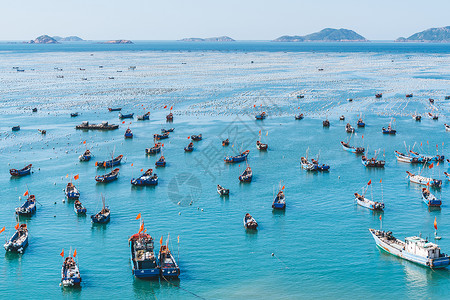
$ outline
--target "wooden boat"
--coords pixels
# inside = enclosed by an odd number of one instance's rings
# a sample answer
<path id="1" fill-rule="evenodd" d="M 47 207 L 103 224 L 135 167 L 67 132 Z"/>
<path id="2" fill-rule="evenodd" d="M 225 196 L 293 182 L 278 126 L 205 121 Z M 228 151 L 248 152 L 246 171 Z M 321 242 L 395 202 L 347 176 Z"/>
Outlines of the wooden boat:
<path id="1" fill-rule="evenodd" d="M 126 138 L 133 138 L 133 134 L 130 128 L 127 128 L 125 133 L 124 136 Z"/>
<path id="2" fill-rule="evenodd" d="M 304 117 L 303 113 L 302 113 L 298 115 L 295 115 L 295 120 L 302 120 Z"/>
<path id="3" fill-rule="evenodd" d="M 92 155 L 89 149 L 86 149 L 86 150 L 83 154 L 79 156 L 79 160 L 82 161 L 89 161 L 92 157 Z"/>
<path id="4" fill-rule="evenodd" d="M 39 130 L 37 131 L 43 135 L 45 135 L 46 134 L 46 130 L 37 129 Z"/>
<path id="5" fill-rule="evenodd" d="M 256 120 L 264 120 L 267 116 L 268 115 L 264 112 L 261 113 L 256 115 L 255 116 Z"/>
<path id="6" fill-rule="evenodd" d="M 377 93 L 376 95 L 375 93 L 375 98 L 382 98 L 382 93 Z"/>
<path id="7" fill-rule="evenodd" d="M 66 287 L 69 286 L 76 286 L 80 285 L 82 280 L 77 263 L 75 261 L 74 257 L 73 257 L 69 254 L 64 260 L 62 267 L 61 274 L 61 284 Z"/>
<path id="8" fill-rule="evenodd" d="M 354 193 L 355 197 L 355 202 L 356 200 L 357 204 L 368 209 L 376 211 L 380 211 L 384 210 L 385 206 L 383 202 L 378 202 L 367 199 L 364 195 L 361 195 L 357 193 Z"/>
<path id="9" fill-rule="evenodd" d="M 134 178 L 131 180 L 131 184 L 137 186 L 154 186 L 158 184 L 158 178 L 157 174 L 153 174 L 152 176 L 153 170 L 151 169 L 146 170 L 141 176 L 136 179 Z"/>
<path id="10" fill-rule="evenodd" d="M 168 122 L 172 122 L 174 117 L 173 118 L 173 113 L 168 113 L 170 114 L 166 115 L 166 121 Z"/>
<path id="11" fill-rule="evenodd" d="M 325 164 L 322 164 L 320 165 L 317 160 L 313 159 L 310 160 L 312 161 L 308 161 L 308 159 L 304 157 L 301 157 L 301 167 L 306 170 L 309 171 L 328 171 L 330 168 L 330 166 Z"/>
<path id="12" fill-rule="evenodd" d="M 362 118 L 359 118 L 357 122 L 357 127 L 365 127 L 365 124 Z"/>
<path id="13" fill-rule="evenodd" d="M 194 146 L 192 142 L 190 142 L 187 147 L 184 148 L 184 151 L 187 152 L 192 152 L 194 150 Z"/>
<path id="14" fill-rule="evenodd" d="M 394 135 L 396 134 L 396 130 L 394 130 L 391 126 L 390 124 L 387 128 L 383 127 L 382 129 L 382 133 L 385 134 L 390 134 Z"/>
<path id="15" fill-rule="evenodd" d="M 198 141 L 202 140 L 202 134 L 198 134 L 200 135 L 191 135 L 190 137 L 192 141 Z"/>
<path id="16" fill-rule="evenodd" d="M 77 214 L 81 215 L 82 214 L 86 214 L 87 210 L 78 199 L 76 201 L 75 199 L 74 206 L 74 210 Z"/>
<path id="17" fill-rule="evenodd" d="M 411 150 L 409 151 L 413 157 L 417 157 L 422 159 L 422 161 L 430 162 L 430 161 L 434 162 L 438 162 L 446 160 L 444 155 L 434 155 L 436 156 L 424 155 L 417 153 L 419 152 L 415 152 Z"/>
<path id="18" fill-rule="evenodd" d="M 168 128 L 170 129 L 165 130 L 167 129 L 161 129 L 161 133 L 165 134 L 163 133 L 169 133 L 173 132 L 175 128 Z"/>
<path id="19" fill-rule="evenodd" d="M 120 111 L 123 109 L 121 108 L 108 108 L 108 110 L 111 112 Z"/>
<path id="20" fill-rule="evenodd" d="M 117 168 L 111 171 L 111 172 L 104 175 L 99 175 L 95 176 L 95 180 L 100 183 L 107 183 L 116 180 L 118 177 L 119 172 L 119 168 Z"/>
<path id="21" fill-rule="evenodd" d="M 12 129 L 12 131 L 19 131 L 20 129 L 20 125 L 16 125 L 18 126 L 13 126 Z"/>
<path id="22" fill-rule="evenodd" d="M 386 232 L 381 230 L 369 229 L 377 245 L 380 249 L 400 258 L 434 269 L 444 268 L 450 264 L 450 260 L 449 256 L 440 252 L 439 246 L 430 242 L 426 239 L 415 236 L 405 238 L 405 242 L 398 239 L 393 236 L 391 231 Z"/>
<path id="23" fill-rule="evenodd" d="M 424 162 L 422 158 L 414 156 L 408 155 L 406 155 L 398 151 L 394 151 L 394 153 L 398 161 L 408 163 L 422 163 Z"/>
<path id="24" fill-rule="evenodd" d="M 251 182 L 252 180 L 252 170 L 248 165 L 247 167 L 244 171 L 239 177 L 239 180 L 242 182 Z"/>
<path id="25" fill-rule="evenodd" d="M 345 116 L 343 115 L 340 116 L 340 121 L 344 121 L 345 120 Z"/>
<path id="26" fill-rule="evenodd" d="M 304 95 L 297 95 L 297 99 L 303 99 L 304 97 Z"/>
<path id="27" fill-rule="evenodd" d="M 429 98 L 429 102 L 432 104 L 434 104 L 435 100 L 431 98 Z"/>
<path id="28" fill-rule="evenodd" d="M 275 197 L 273 201 L 272 208 L 275 209 L 285 209 L 286 207 L 285 196 L 283 191 L 281 190 L 280 189 L 278 193 Z"/>
<path id="29" fill-rule="evenodd" d="M 413 120 L 417 121 L 421 121 L 421 117 L 422 119 L 421 115 L 415 114 L 412 115 Z"/>
<path id="30" fill-rule="evenodd" d="M 146 148 L 145 150 L 146 154 L 155 154 L 160 152 L 161 150 L 162 144 L 158 142 L 157 144 L 156 142 L 154 146 L 150 148 Z"/>
<path id="31" fill-rule="evenodd" d="M 448 124 L 444 124 L 446 131 L 450 131 L 450 125 Z"/>
<path id="32" fill-rule="evenodd" d="M 363 155 L 361 159 L 362 159 L 362 164 L 366 167 L 384 168 L 385 166 L 385 161 L 383 160 L 377 160 L 377 158 L 375 157 L 369 159 L 365 156 Z"/>
<path id="33" fill-rule="evenodd" d="M 164 156 L 162 156 L 155 162 L 155 166 L 158 167 L 165 167 L 166 165 L 166 161 Z"/>
<path id="34" fill-rule="evenodd" d="M 254 218 L 248 213 L 246 213 L 243 220 L 243 224 L 246 229 L 251 229 L 256 230 L 258 226 L 258 224 Z"/>
<path id="35" fill-rule="evenodd" d="M 349 145 L 349 144 L 342 141 L 340 142 L 344 150 L 347 151 L 357 154 L 363 154 L 365 151 L 366 150 L 362 147 L 354 147 Z"/>
<path id="36" fill-rule="evenodd" d="M 32 164 L 30 164 L 19 170 L 15 169 L 10 169 L 9 171 L 12 177 L 13 176 L 23 176 L 28 175 L 32 172 L 31 171 Z"/>
<path id="37" fill-rule="evenodd" d="M 351 123 L 347 123 L 345 129 L 346 132 L 349 133 L 354 133 L 355 131 L 355 129 L 349 124 Z"/>
<path id="38" fill-rule="evenodd" d="M 114 130 L 119 128 L 119 125 L 112 124 L 108 124 L 108 122 L 103 122 L 100 124 L 89 124 L 89 122 L 87 121 L 83 121 L 82 124 L 76 126 L 76 129 L 85 130 Z"/>
<path id="39" fill-rule="evenodd" d="M 432 119 L 433 120 L 438 120 L 439 118 L 440 117 L 436 114 L 434 114 L 430 112 L 428 113 L 428 117 Z"/>
<path id="40" fill-rule="evenodd" d="M 225 162 L 228 163 L 232 163 L 241 162 L 246 160 L 248 155 L 250 151 L 248 150 L 247 150 L 242 153 L 236 156 L 226 156 L 224 159 Z"/>
<path id="41" fill-rule="evenodd" d="M 347 100 L 348 102 L 352 102 L 354 100 L 352 98 L 348 98 Z"/>
<path id="42" fill-rule="evenodd" d="M 159 266 L 161 271 L 161 275 L 164 279 L 165 278 L 171 279 L 176 278 L 180 275 L 180 269 L 175 260 L 168 247 L 167 242 L 166 245 L 161 245 L 160 248 L 158 255 Z"/>
<path id="43" fill-rule="evenodd" d="M 316 161 L 315 159 L 311 159 L 311 161 L 315 166 L 317 171 L 329 171 L 330 167 L 329 165 L 323 164 L 319 164 L 318 160 Z"/>
<path id="44" fill-rule="evenodd" d="M 92 223 L 96 223 L 103 224 L 108 223 L 110 220 L 110 211 L 109 207 L 105 206 L 105 199 L 102 195 L 102 210 L 96 214 L 95 215 L 91 215 L 91 219 Z"/>
<path id="45" fill-rule="evenodd" d="M 17 230 L 16 231 L 13 235 L 4 245 L 5 250 L 8 252 L 12 252 L 23 253 L 23 252 L 28 245 L 28 232 L 27 225 L 25 224 L 17 224 L 15 228 Z"/>
<path id="46" fill-rule="evenodd" d="M 229 195 L 229 189 L 226 189 L 221 186 L 222 185 L 217 185 L 217 191 L 219 195 L 224 196 Z"/>
<path id="47" fill-rule="evenodd" d="M 149 120 L 150 116 L 150 112 L 148 112 L 142 115 L 138 115 L 137 117 L 137 120 Z"/>
<path id="48" fill-rule="evenodd" d="M 122 114 L 120 111 L 119 114 L 119 119 L 124 119 L 133 118 L 134 114 L 135 113 L 127 114 Z"/>
<path id="49" fill-rule="evenodd" d="M 444 172 L 445 177 L 446 176 L 449 181 L 450 181 L 450 173 L 446 172 Z"/>
<path id="50" fill-rule="evenodd" d="M 228 146 L 229 144 L 230 143 L 228 137 L 227 139 L 222 141 L 222 146 Z"/>
<path id="51" fill-rule="evenodd" d="M 72 183 L 73 182 L 69 182 L 66 187 L 64 191 L 66 196 L 68 200 L 77 199 L 79 199 L 80 195 L 79 191 L 78 190 Z"/>
<path id="52" fill-rule="evenodd" d="M 329 127 L 330 125 L 330 121 L 327 119 L 323 121 L 323 127 Z"/>
<path id="53" fill-rule="evenodd" d="M 71 117 L 75 117 L 79 116 L 79 113 L 77 112 L 73 113 L 70 114 Z"/>
<path id="54" fill-rule="evenodd" d="M 422 188 L 422 199 L 427 206 L 432 207 L 440 207 L 442 203 L 440 199 L 437 199 L 426 187 Z"/>
<path id="55" fill-rule="evenodd" d="M 425 185 L 437 188 L 440 188 L 442 185 L 442 180 L 435 179 L 426 177 L 419 175 L 414 174 L 408 171 L 405 172 L 408 174 L 408 175 L 410 182 L 416 183 L 418 184 Z"/>
<path id="56" fill-rule="evenodd" d="M 410 94 L 406 94 L 406 98 L 410 98 L 414 96 L 413 95 L 411 92 Z"/>
<path id="57" fill-rule="evenodd" d="M 154 139 L 159 140 L 165 139 L 169 138 L 169 132 L 164 132 L 166 133 L 159 134 L 155 134 L 153 135 Z"/>
<path id="58" fill-rule="evenodd" d="M 261 143 L 260 140 L 257 140 L 256 143 L 256 148 L 261 151 L 267 151 L 268 147 L 268 144 Z"/>
<path id="59" fill-rule="evenodd" d="M 106 168 L 116 166 L 121 164 L 121 161 L 123 157 L 123 155 L 120 155 L 115 158 L 111 160 L 105 161 L 98 161 L 94 164 L 99 168 Z"/>
<path id="60" fill-rule="evenodd" d="M 32 111 L 34 113 L 38 111 L 38 109 L 37 108 L 33 108 Z"/>
<path id="61" fill-rule="evenodd" d="M 153 239 L 150 235 L 146 233 L 141 232 L 132 235 L 129 239 L 130 253 L 130 258 L 132 267 L 132 271 L 133 275 L 137 278 L 157 278 L 160 274 L 160 270 L 158 267 L 156 259 L 154 252 L 154 243 Z"/>
<path id="62" fill-rule="evenodd" d="M 36 211 L 36 202 L 35 195 L 29 195 L 29 196 L 25 202 L 19 207 L 18 206 L 15 210 L 15 213 L 20 216 L 32 216 Z"/>

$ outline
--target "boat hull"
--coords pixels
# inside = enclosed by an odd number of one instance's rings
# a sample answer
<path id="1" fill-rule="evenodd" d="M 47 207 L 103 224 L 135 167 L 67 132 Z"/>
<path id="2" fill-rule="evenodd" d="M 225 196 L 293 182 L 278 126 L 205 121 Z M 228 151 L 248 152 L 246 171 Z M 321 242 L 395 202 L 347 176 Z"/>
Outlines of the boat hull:
<path id="1" fill-rule="evenodd" d="M 180 269 L 178 268 L 161 268 L 161 272 L 160 275 L 165 278 L 167 278 L 174 279 L 179 277 L 180 273 Z"/>
<path id="2" fill-rule="evenodd" d="M 156 268 L 152 269 L 147 269 L 137 270 L 133 269 L 132 272 L 135 277 L 141 279 L 157 279 L 160 275 L 160 269 Z"/>

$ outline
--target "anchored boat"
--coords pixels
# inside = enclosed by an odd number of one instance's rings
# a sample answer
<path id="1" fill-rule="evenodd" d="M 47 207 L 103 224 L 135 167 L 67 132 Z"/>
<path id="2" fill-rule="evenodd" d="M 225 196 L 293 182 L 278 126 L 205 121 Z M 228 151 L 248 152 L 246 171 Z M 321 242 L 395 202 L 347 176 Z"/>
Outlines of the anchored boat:
<path id="1" fill-rule="evenodd" d="M 421 117 L 422 119 L 421 115 L 415 113 L 415 114 L 412 115 L 413 120 L 417 121 L 421 121 Z"/>
<path id="2" fill-rule="evenodd" d="M 92 157 L 92 155 L 89 149 L 87 149 L 83 154 L 79 156 L 79 160 L 82 161 L 89 161 Z"/>
<path id="3" fill-rule="evenodd" d="M 187 152 L 192 152 L 194 149 L 194 144 L 191 142 L 190 142 L 187 147 L 184 148 L 184 151 Z"/>
<path id="4" fill-rule="evenodd" d="M 354 147 L 349 145 L 349 144 L 342 141 L 341 142 L 342 148 L 346 151 L 348 151 L 357 154 L 363 154 L 365 151 L 366 150 L 362 147 Z"/>
<path id="5" fill-rule="evenodd" d="M 126 138 L 133 138 L 133 134 L 130 128 L 127 128 L 125 133 L 124 136 Z"/>
<path id="6" fill-rule="evenodd" d="M 230 143 L 228 137 L 227 139 L 222 141 L 222 146 L 228 146 L 229 144 Z"/>
<path id="7" fill-rule="evenodd" d="M 278 192 L 273 201 L 272 208 L 275 209 L 280 209 L 284 210 L 286 207 L 285 196 L 283 191 L 284 187 L 284 185 Z"/>
<path id="8" fill-rule="evenodd" d="M 355 130 L 351 125 L 350 123 L 347 123 L 345 129 L 346 132 L 349 133 L 354 133 L 355 131 Z"/>
<path id="9" fill-rule="evenodd" d="M 329 127 L 330 125 L 330 121 L 327 119 L 323 121 L 323 127 Z"/>
<path id="10" fill-rule="evenodd" d="M 170 279 L 177 278 L 180 274 L 180 269 L 177 263 L 168 247 L 168 240 L 167 238 L 166 245 L 161 245 L 160 248 L 158 255 L 159 266 L 161 271 L 161 277 Z"/>
<path id="11" fill-rule="evenodd" d="M 75 199 L 79 199 L 80 195 L 80 194 L 78 190 L 72 183 L 73 182 L 69 182 L 66 187 L 64 191 L 65 191 L 65 196 L 66 196 L 68 200 Z"/>
<path id="12" fill-rule="evenodd" d="M 74 210 L 77 214 L 81 215 L 82 214 L 86 214 L 87 210 L 78 199 L 76 201 L 75 199 L 74 206 Z"/>
<path id="13" fill-rule="evenodd" d="M 362 118 L 359 118 L 357 122 L 357 127 L 365 127 L 365 124 Z"/>
<path id="14" fill-rule="evenodd" d="M 264 120 L 267 116 L 268 115 L 264 112 L 261 113 L 256 115 L 255 116 L 256 120 Z"/>
<path id="15" fill-rule="evenodd" d="M 107 109 L 111 112 L 117 111 L 121 111 L 122 108 L 109 108 Z"/>
<path id="16" fill-rule="evenodd" d="M 133 118 L 134 114 L 135 113 L 127 114 L 122 114 L 120 111 L 119 114 L 119 119 L 122 119 Z"/>
<path id="17" fill-rule="evenodd" d="M 87 121 L 83 121 L 81 125 L 77 125 L 76 128 L 76 129 L 87 130 L 114 130 L 119 128 L 119 125 L 112 124 L 108 124 L 108 122 L 103 122 L 100 124 L 89 124 L 89 122 Z"/>
<path id="18" fill-rule="evenodd" d="M 102 210 L 96 214 L 95 215 L 91 215 L 91 219 L 92 223 L 96 223 L 103 224 L 108 223 L 110 220 L 110 211 L 109 207 L 105 206 L 105 199 L 103 195 L 102 196 Z"/>
<path id="19" fill-rule="evenodd" d="M 394 135 L 396 134 L 396 130 L 394 130 L 391 126 L 390 124 L 387 128 L 383 127 L 382 129 L 382 133 L 385 134 L 390 134 Z"/>
<path id="20" fill-rule="evenodd" d="M 31 171 L 32 164 L 30 164 L 19 170 L 15 169 L 10 169 L 9 171 L 12 177 L 13 176 L 23 176 L 28 175 L 32 172 Z"/>
<path id="21" fill-rule="evenodd" d="M 385 166 L 385 160 L 379 160 L 378 161 L 377 156 L 370 158 L 370 159 L 363 155 L 361 159 L 362 159 L 362 164 L 366 167 L 384 168 Z"/>
<path id="22" fill-rule="evenodd" d="M 150 148 L 146 148 L 145 150 L 146 154 L 155 154 L 160 152 L 161 150 L 162 144 L 158 142 L 157 144 L 156 142 L 154 146 Z"/>
<path id="23" fill-rule="evenodd" d="M 450 125 L 446 124 L 444 124 L 446 131 L 450 131 Z"/>
<path id="24" fill-rule="evenodd" d="M 155 162 L 155 166 L 158 167 L 165 167 L 166 165 L 166 161 L 164 156 L 162 156 Z"/>
<path id="25" fill-rule="evenodd" d="M 304 117 L 303 113 L 302 113 L 298 115 L 295 115 L 295 120 L 302 120 Z"/>
<path id="26" fill-rule="evenodd" d="M 160 274 L 160 270 L 158 267 L 156 259 L 154 252 L 154 242 L 152 237 L 149 234 L 141 232 L 144 230 L 140 230 L 139 232 L 133 235 L 129 238 L 130 254 L 131 252 L 130 258 L 132 267 L 132 271 L 133 275 L 137 278 L 157 278 Z M 141 223 L 141 228 L 143 228 L 143 223 Z"/>
<path id="27" fill-rule="evenodd" d="M 254 218 L 248 213 L 245 214 L 243 221 L 244 227 L 247 229 L 251 229 L 256 230 L 258 226 L 258 224 Z"/>
<path id="28" fill-rule="evenodd" d="M 81 275 L 77 264 L 75 261 L 74 257 L 76 256 L 76 252 L 75 251 L 73 258 L 70 253 L 64 260 L 62 267 L 61 274 L 61 284 L 64 286 L 69 286 L 80 285 L 82 278 L 81 280 Z"/>
<path id="29" fill-rule="evenodd" d="M 220 185 L 217 185 L 217 191 L 220 196 L 225 196 L 229 195 L 229 189 L 226 189 Z"/>
<path id="30" fill-rule="evenodd" d="M 13 126 L 12 129 L 12 131 L 20 131 L 20 125 L 16 125 L 18 126 Z"/>
<path id="31" fill-rule="evenodd" d="M 29 216 L 33 215 L 36 211 L 36 202 L 35 195 L 29 195 L 29 196 L 25 202 L 19 207 L 15 209 L 16 214 L 20 216 Z"/>
<path id="32" fill-rule="evenodd" d="M 99 161 L 95 163 L 95 166 L 99 167 L 97 168 L 102 168 L 102 167 L 106 168 L 116 166 L 121 164 L 121 161 L 123 157 L 123 155 L 119 155 L 119 156 L 111 160 L 105 161 Z"/>
<path id="33" fill-rule="evenodd" d="M 173 113 L 168 113 L 170 114 L 166 115 L 166 121 L 169 122 L 173 122 Z"/>
<path id="34" fill-rule="evenodd" d="M 247 157 L 250 151 L 248 150 L 247 150 L 242 153 L 236 156 L 226 156 L 224 159 L 225 162 L 228 163 L 232 163 L 241 162 L 247 159 Z"/>
<path id="35" fill-rule="evenodd" d="M 398 161 L 408 163 L 422 163 L 424 162 L 422 158 L 418 157 L 414 157 L 410 155 L 406 155 L 398 151 L 394 151 L 394 153 Z"/>
<path id="36" fill-rule="evenodd" d="M 435 179 L 426 177 L 420 175 L 416 175 L 408 171 L 405 172 L 408 174 L 409 179 L 411 182 L 423 185 L 427 185 L 432 187 L 439 188 L 442 186 L 442 180 Z"/>
<path id="37" fill-rule="evenodd" d="M 167 129 L 161 129 L 161 133 L 169 133 L 174 131 L 174 128 L 168 128 L 170 129 L 165 130 Z"/>
<path id="38" fill-rule="evenodd" d="M 428 188 L 422 188 L 422 198 L 425 204 L 430 207 L 440 207 L 442 203 L 440 199 L 438 199 L 432 194 L 431 193 Z"/>
<path id="39" fill-rule="evenodd" d="M 419 158 L 421 161 L 425 162 L 431 162 L 429 161 L 438 162 L 446 160 L 444 155 L 437 155 L 433 156 L 420 154 L 417 152 L 413 152 L 415 151 L 410 150 L 411 156 Z"/>
<path id="40" fill-rule="evenodd" d="M 191 135 L 190 137 L 192 141 L 201 141 L 202 139 L 202 134 L 198 134 L 200 135 Z"/>
<path id="41" fill-rule="evenodd" d="M 161 134 L 154 134 L 154 139 L 159 140 L 165 139 L 169 138 L 169 132 L 165 132 Z"/>
<path id="42" fill-rule="evenodd" d="M 23 252 L 28 245 L 28 232 L 27 225 L 25 224 L 21 224 L 17 223 L 15 227 L 16 232 L 13 235 L 4 245 L 5 250 L 8 252 L 12 252 L 23 253 Z"/>
<path id="43" fill-rule="evenodd" d="M 97 182 L 104 183 L 110 182 L 116 180 L 118 176 L 119 172 L 119 168 L 117 168 L 111 171 L 111 172 L 104 175 L 99 175 L 95 176 L 95 179 Z"/>
<path id="44" fill-rule="evenodd" d="M 244 171 L 239 177 L 239 181 L 244 182 L 251 182 L 252 180 L 252 169 L 247 165 L 246 169 Z"/>
<path id="45" fill-rule="evenodd" d="M 133 178 L 131 181 L 131 184 L 137 186 L 153 186 L 158 184 L 158 178 L 157 174 L 153 174 L 152 175 L 153 171 L 152 169 L 148 169 L 148 170 L 144 172 L 141 176 L 136 179 Z"/>
<path id="46" fill-rule="evenodd" d="M 430 112 L 426 115 L 429 115 L 427 116 L 433 120 L 438 120 L 439 118 L 440 117 L 436 114 L 434 114 Z"/>
<path id="47" fill-rule="evenodd" d="M 355 202 L 356 200 L 357 204 L 363 207 L 376 211 L 380 211 L 384 210 L 385 206 L 383 202 L 378 202 L 370 200 L 366 198 L 365 197 L 363 193 L 363 195 L 357 194 L 359 193 L 354 193 L 355 197 Z"/>
<path id="48" fill-rule="evenodd" d="M 149 120 L 150 114 L 150 112 L 148 112 L 142 115 L 138 115 L 137 117 L 137 120 Z"/>

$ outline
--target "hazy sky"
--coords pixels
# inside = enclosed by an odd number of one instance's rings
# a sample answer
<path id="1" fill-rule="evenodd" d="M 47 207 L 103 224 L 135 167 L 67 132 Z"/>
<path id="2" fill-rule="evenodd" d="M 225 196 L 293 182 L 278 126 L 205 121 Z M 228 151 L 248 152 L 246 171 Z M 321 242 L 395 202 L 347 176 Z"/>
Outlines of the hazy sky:
<path id="1" fill-rule="evenodd" d="M 449 26 L 450 0 L 314 0 L 310 1 L 298 0 L 228 0 L 224 1 L 206 0 L 121 0 L 14 0 L 2 2 L 0 13 L 0 40 L 29 40 L 43 34 L 64 36 L 77 35 L 85 39 L 171 40 L 187 37 L 206 37 L 226 35 L 239 40 L 264 40 L 273 39 L 282 35 L 302 35 L 314 32 L 327 27 L 352 29 L 367 38 L 373 40 L 394 39 L 400 36 L 407 36 L 431 27 Z"/>

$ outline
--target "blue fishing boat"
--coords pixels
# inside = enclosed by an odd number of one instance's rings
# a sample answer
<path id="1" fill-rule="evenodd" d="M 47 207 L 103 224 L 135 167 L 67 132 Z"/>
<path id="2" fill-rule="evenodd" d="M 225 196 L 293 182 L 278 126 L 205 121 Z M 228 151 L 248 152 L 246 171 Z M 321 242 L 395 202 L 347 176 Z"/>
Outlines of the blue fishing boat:
<path id="1" fill-rule="evenodd" d="M 79 113 L 77 112 L 73 113 L 70 114 L 71 117 L 75 117 L 79 116 Z"/>
<path id="2" fill-rule="evenodd" d="M 87 149 L 83 154 L 79 156 L 79 160 L 82 161 L 90 161 L 90 160 L 92 157 L 92 155 L 89 149 Z"/>
<path id="3" fill-rule="evenodd" d="M 161 275 L 163 278 L 170 279 L 178 278 L 180 274 L 180 269 L 177 263 L 168 247 L 168 241 L 167 239 L 166 245 L 161 245 L 160 248 L 158 255 L 159 266 L 161 271 Z"/>
<path id="4" fill-rule="evenodd" d="M 140 229 L 140 232 L 133 235 L 129 238 L 130 254 L 130 258 L 132 267 L 132 271 L 133 275 L 137 278 L 145 279 L 158 278 L 160 274 L 160 270 L 158 267 L 156 258 L 154 252 L 154 245 L 153 238 L 149 234 L 143 233 Z"/>
<path id="5" fill-rule="evenodd" d="M 20 125 L 16 125 L 18 126 L 13 126 L 12 129 L 12 131 L 20 131 Z"/>
<path id="6" fill-rule="evenodd" d="M 134 114 L 135 113 L 127 114 L 122 114 L 120 111 L 119 114 L 119 119 L 124 119 L 133 118 Z"/>
<path id="7" fill-rule="evenodd" d="M 441 162 L 445 160 L 445 156 L 443 155 L 435 155 L 435 156 L 419 154 L 418 152 L 413 152 L 415 151 L 410 150 L 411 156 L 420 158 L 422 161 L 433 162 Z"/>
<path id="8" fill-rule="evenodd" d="M 72 182 L 69 182 L 66 187 L 64 191 L 66 196 L 68 200 L 77 199 L 80 197 L 80 194 L 78 190 L 73 184 Z"/>
<path id="9" fill-rule="evenodd" d="M 198 141 L 202 140 L 202 134 L 198 134 L 200 135 L 191 135 L 190 137 L 192 141 Z"/>
<path id="10" fill-rule="evenodd" d="M 438 199 L 432 194 L 431 193 L 429 189 L 424 187 L 423 189 L 422 187 L 422 199 L 427 206 L 432 207 L 440 207 L 442 203 L 440 199 Z"/>
<path id="11" fill-rule="evenodd" d="M 354 147 L 349 145 L 349 144 L 342 141 L 341 142 L 342 148 L 346 151 L 348 151 L 352 153 L 359 154 L 363 154 L 365 151 L 366 150 L 362 147 Z"/>
<path id="12" fill-rule="evenodd" d="M 141 176 L 136 179 L 134 178 L 131 180 L 131 184 L 137 186 L 154 186 L 158 184 L 158 178 L 157 174 L 153 174 L 152 175 L 153 171 L 152 169 L 148 169 L 148 170 L 144 172 Z"/>
<path id="13" fill-rule="evenodd" d="M 379 93 L 374 95 L 376 96 L 374 97 L 378 98 L 382 98 L 382 93 Z"/>
<path id="14" fill-rule="evenodd" d="M 161 129 L 161 133 L 169 133 L 174 131 L 174 128 L 168 128 L 170 129 L 165 130 L 167 129 Z"/>
<path id="15" fill-rule="evenodd" d="M 74 205 L 74 211 L 79 215 L 86 214 L 87 210 L 82 204 L 79 200 L 75 200 Z"/>
<path id="16" fill-rule="evenodd" d="M 246 160 L 248 155 L 250 151 L 248 150 L 247 150 L 242 153 L 236 156 L 226 156 L 224 159 L 225 162 L 228 163 L 234 163 L 241 162 Z"/>
<path id="17" fill-rule="evenodd" d="M 295 115 L 295 120 L 302 120 L 304 117 L 303 113 L 302 113 L 298 115 Z"/>
<path id="18" fill-rule="evenodd" d="M 29 196 L 25 202 L 19 207 L 16 208 L 15 211 L 17 215 L 22 216 L 29 216 L 33 215 L 36 211 L 36 202 L 35 195 L 29 195 Z"/>
<path id="19" fill-rule="evenodd" d="M 414 157 L 410 155 L 406 155 L 396 150 L 394 153 L 398 161 L 408 163 L 422 163 L 427 162 L 423 160 L 423 158 L 415 156 Z"/>
<path id="20" fill-rule="evenodd" d="M 318 168 L 317 165 L 316 165 L 311 162 L 309 162 L 307 158 L 303 157 L 301 157 L 301 165 L 302 169 L 309 171 L 317 171 Z"/>
<path id="21" fill-rule="evenodd" d="M 383 127 L 382 129 L 382 133 L 385 134 L 389 134 L 394 135 L 396 134 L 396 130 L 394 130 L 391 126 L 390 124 L 387 128 Z"/>
<path id="22" fill-rule="evenodd" d="M 192 152 L 194 150 L 194 146 L 192 142 L 190 142 L 187 147 L 184 148 L 184 151 L 187 152 Z"/>
<path id="23" fill-rule="evenodd" d="M 116 166 L 121 164 L 121 161 L 123 157 L 123 155 L 119 155 L 119 156 L 111 160 L 105 161 L 98 161 L 94 164 L 99 168 L 106 168 Z"/>
<path id="24" fill-rule="evenodd" d="M 155 166 L 158 167 L 165 167 L 166 165 L 166 161 L 164 156 L 162 156 L 155 162 Z"/>
<path id="25" fill-rule="evenodd" d="M 148 112 L 142 115 L 138 115 L 137 117 L 137 120 L 142 120 L 140 121 L 145 120 L 149 120 L 150 114 L 150 112 Z"/>
<path id="26" fill-rule="evenodd" d="M 256 115 L 255 116 L 256 120 L 264 120 L 267 116 L 268 115 L 264 112 L 261 113 Z"/>
<path id="27" fill-rule="evenodd" d="M 169 138 L 169 132 L 164 132 L 166 133 L 158 134 L 154 134 L 154 139 L 159 140 L 165 139 Z"/>
<path id="28" fill-rule="evenodd" d="M 377 158 L 375 157 L 369 159 L 365 156 L 363 155 L 361 159 L 362 160 L 362 164 L 366 167 L 384 168 L 385 166 L 385 161 L 383 160 L 377 160 Z"/>
<path id="29" fill-rule="evenodd" d="M 104 175 L 99 175 L 95 176 L 95 180 L 100 183 L 107 183 L 116 180 L 118 177 L 119 172 L 119 168 L 117 168 L 111 171 L 111 172 Z"/>
<path id="30" fill-rule="evenodd" d="M 154 146 L 150 148 L 146 148 L 145 150 L 146 154 L 155 154 L 160 152 L 161 150 L 162 144 L 158 142 Z"/>
<path id="31" fill-rule="evenodd" d="M 111 112 L 117 111 L 121 111 L 122 108 L 109 108 L 107 109 Z"/>
<path id="32" fill-rule="evenodd" d="M 127 128 L 125 133 L 124 136 L 126 138 L 133 138 L 133 134 L 130 128 Z"/>
<path id="33" fill-rule="evenodd" d="M 323 121 L 323 127 L 330 127 L 330 121 L 327 119 Z"/>
<path id="34" fill-rule="evenodd" d="M 347 133 L 354 133 L 355 131 L 355 130 L 351 125 L 350 123 L 347 123 L 345 129 Z"/>
<path id="35" fill-rule="evenodd" d="M 357 122 L 357 127 L 365 127 L 365 124 L 362 118 L 359 118 Z"/>
<path id="36" fill-rule="evenodd" d="M 244 171 L 239 177 L 239 181 L 242 182 L 251 182 L 252 180 L 252 170 L 247 164 L 247 168 Z"/>
<path id="37" fill-rule="evenodd" d="M 286 207 L 285 197 L 284 193 L 282 189 L 281 188 L 275 197 L 273 201 L 272 207 L 273 209 L 277 209 L 284 210 Z"/>
<path id="38" fill-rule="evenodd" d="M 80 285 L 81 281 L 82 281 L 78 266 L 74 258 L 69 254 L 64 260 L 62 267 L 61 274 L 61 285 L 65 287 L 72 286 L 76 286 Z M 76 255 L 74 252 L 74 256 Z"/>
<path id="39" fill-rule="evenodd" d="M 4 245 L 5 250 L 8 252 L 12 252 L 23 253 L 23 252 L 28 245 L 28 232 L 27 225 L 25 224 L 20 224 L 18 223 L 15 227 L 16 232 L 13 235 Z"/>
<path id="40" fill-rule="evenodd" d="M 13 176 L 23 176 L 28 175 L 32 172 L 31 171 L 32 164 L 30 164 L 19 170 L 17 169 L 10 169 L 9 171 L 12 177 Z"/>
<path id="41" fill-rule="evenodd" d="M 228 138 L 227 139 L 222 141 L 222 146 L 228 146 L 230 142 Z"/>
<path id="42" fill-rule="evenodd" d="M 109 222 L 110 220 L 110 211 L 109 207 L 105 206 L 105 199 L 102 194 L 102 210 L 96 214 L 95 215 L 91 215 L 91 219 L 92 223 L 104 224 Z"/>

